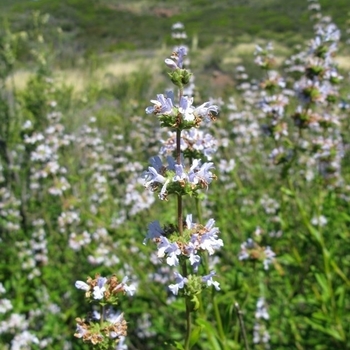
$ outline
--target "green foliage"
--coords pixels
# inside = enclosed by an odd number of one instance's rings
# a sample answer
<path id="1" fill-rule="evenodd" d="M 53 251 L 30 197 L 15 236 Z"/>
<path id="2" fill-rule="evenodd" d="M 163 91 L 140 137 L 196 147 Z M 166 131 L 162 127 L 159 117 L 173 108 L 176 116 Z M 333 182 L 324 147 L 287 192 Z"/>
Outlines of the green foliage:
<path id="1" fill-rule="evenodd" d="M 36 11 L 50 14 L 49 42 L 55 45 L 58 57 L 56 65 L 70 64 L 70 60 L 76 66 L 77 56 L 83 56 L 91 52 L 117 52 L 123 49 L 132 50 L 136 48 L 153 49 L 158 48 L 165 42 L 170 43 L 169 30 L 172 23 L 179 21 L 186 23 L 187 31 L 190 36 L 195 34 L 199 36 L 199 44 L 202 48 L 210 45 L 219 38 L 226 38 L 231 35 L 237 42 L 240 36 L 247 33 L 254 36 L 265 37 L 269 34 L 277 35 L 281 33 L 285 36 L 294 35 L 298 33 L 303 36 L 309 32 L 311 28 L 306 9 L 306 2 L 302 0 L 282 3 L 278 0 L 250 1 L 234 0 L 217 3 L 206 1 L 172 1 L 162 2 L 150 0 L 146 2 L 140 1 L 128 1 L 127 5 L 118 0 L 111 1 L 77 0 L 56 0 L 0 2 L 0 13 L 5 14 L 18 30 L 27 30 L 31 25 L 31 12 Z M 348 9 L 346 0 L 334 2 L 326 0 L 320 3 L 330 15 L 337 19 L 340 26 L 344 30 Z M 62 33 L 57 41 L 57 28 Z M 28 59 L 28 55 L 23 54 L 23 59 Z M 208 26 L 208 21 L 216 24 Z"/>

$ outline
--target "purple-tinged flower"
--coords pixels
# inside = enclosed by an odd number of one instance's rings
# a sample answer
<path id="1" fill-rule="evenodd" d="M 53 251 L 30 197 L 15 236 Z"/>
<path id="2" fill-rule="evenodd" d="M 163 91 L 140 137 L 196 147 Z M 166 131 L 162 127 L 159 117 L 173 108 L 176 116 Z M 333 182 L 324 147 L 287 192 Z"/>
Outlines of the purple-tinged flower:
<path id="1" fill-rule="evenodd" d="M 163 257 L 167 254 L 167 258 L 166 260 L 168 265 L 171 266 L 175 266 L 179 264 L 179 261 L 177 255 L 181 255 L 181 251 L 179 247 L 176 242 L 172 243 L 170 243 L 168 239 L 166 237 L 162 236 L 160 238 L 160 242 L 158 245 L 158 257 L 162 258 Z"/>
<path id="2" fill-rule="evenodd" d="M 75 287 L 78 289 L 85 290 L 83 291 L 88 291 L 90 290 L 90 286 L 86 283 L 82 281 L 79 281 L 79 280 L 75 282 Z"/>
<path id="3" fill-rule="evenodd" d="M 257 302 L 255 316 L 255 318 L 259 319 L 264 318 L 262 319 L 268 320 L 269 319 L 269 315 L 266 307 L 265 298 L 261 297 L 260 297 Z"/>
<path id="4" fill-rule="evenodd" d="M 210 219 L 207 223 L 205 227 L 206 228 L 208 232 L 200 236 L 199 247 L 204 250 L 207 250 L 209 255 L 215 254 L 213 252 L 223 246 L 223 242 L 222 239 L 218 239 L 218 235 L 217 234 L 220 230 L 216 227 L 212 227 L 215 223 L 215 219 Z"/>
<path id="5" fill-rule="evenodd" d="M 83 336 L 87 333 L 87 329 L 83 327 L 79 324 L 78 325 L 77 323 L 76 328 L 77 326 L 76 331 L 74 335 L 75 337 L 80 338 L 85 337 Z"/>
<path id="6" fill-rule="evenodd" d="M 104 293 L 106 290 L 105 283 L 107 282 L 107 278 L 103 277 L 98 277 L 97 281 L 97 285 L 93 288 L 93 295 L 94 299 L 100 300 L 101 299 L 104 297 Z"/>
<path id="7" fill-rule="evenodd" d="M 213 168 L 213 163 L 211 162 L 207 162 L 200 166 L 201 161 L 195 159 L 192 165 L 188 174 L 189 182 L 195 185 L 199 184 L 203 187 L 209 188 L 208 187 L 214 177 L 212 173 L 209 169 Z"/>
<path id="8" fill-rule="evenodd" d="M 176 182 L 186 182 L 184 181 L 188 180 L 188 176 L 184 169 L 183 165 L 181 164 L 176 164 L 175 167 L 176 174 L 175 175 L 173 178 L 173 181 Z"/>
<path id="9" fill-rule="evenodd" d="M 193 101 L 193 97 L 181 96 L 179 104 L 179 111 L 183 116 L 184 120 L 188 121 L 192 121 L 196 118 L 195 117 L 193 113 L 193 109 L 192 105 Z"/>
<path id="10" fill-rule="evenodd" d="M 250 238 L 248 238 L 247 241 L 242 243 L 241 246 L 241 250 L 238 257 L 240 261 L 241 260 L 244 260 L 249 259 L 250 256 L 249 251 L 250 250 L 255 248 L 256 246 L 254 241 Z"/>
<path id="11" fill-rule="evenodd" d="M 206 121 L 216 120 L 217 116 L 219 113 L 219 107 L 216 105 L 214 105 L 210 102 L 206 102 L 194 109 L 193 113 L 195 116 L 205 120 Z"/>
<path id="12" fill-rule="evenodd" d="M 164 154 L 169 154 L 173 153 L 176 149 L 176 133 L 174 132 L 168 132 L 169 138 L 166 140 L 161 140 L 161 141 L 163 145 L 160 150 L 159 154 L 163 155 Z M 184 142 L 183 138 L 181 138 L 181 145 L 180 147 L 183 152 L 186 148 L 186 144 Z"/>
<path id="13" fill-rule="evenodd" d="M 163 175 L 159 174 L 155 168 L 151 167 L 149 167 L 148 170 L 148 172 L 146 172 L 142 175 L 146 178 L 146 182 L 144 184 L 145 187 L 148 188 L 152 185 L 158 183 L 164 184 L 166 180 L 166 179 Z"/>
<path id="14" fill-rule="evenodd" d="M 173 109 L 173 101 L 170 94 L 167 94 L 167 96 L 164 96 L 164 94 L 157 94 L 157 100 L 151 100 L 151 102 L 155 105 L 147 107 L 146 110 L 145 110 L 147 114 L 151 114 L 160 115 L 158 114 L 168 115 L 172 113 Z"/>
<path id="15" fill-rule="evenodd" d="M 276 254 L 273 252 L 269 246 L 268 245 L 265 249 L 265 258 L 263 262 L 264 268 L 266 270 L 268 270 L 269 266 L 275 259 Z"/>
<path id="16" fill-rule="evenodd" d="M 164 61 L 167 66 L 173 70 L 177 69 L 178 67 L 175 61 L 171 59 L 167 58 L 166 57 L 165 61 Z"/>
<path id="17" fill-rule="evenodd" d="M 268 345 L 270 338 L 270 336 L 266 328 L 266 325 L 257 322 L 254 324 L 253 337 L 253 343 L 256 344 L 265 344 L 265 349 L 269 348 L 269 345 Z"/>
<path id="18" fill-rule="evenodd" d="M 187 55 L 187 51 L 186 47 L 182 46 L 180 46 L 177 51 L 178 59 L 178 67 L 181 68 L 183 67 L 183 63 L 184 57 L 185 56 Z"/>
<path id="19" fill-rule="evenodd" d="M 135 294 L 136 290 L 136 286 L 132 284 L 130 285 L 126 284 L 126 282 L 130 279 L 126 276 L 125 276 L 122 281 L 123 288 L 127 295 L 132 296 Z"/>
<path id="20" fill-rule="evenodd" d="M 149 161 L 152 167 L 154 167 L 158 172 L 162 169 L 163 165 L 163 164 L 160 157 L 158 156 L 154 156 L 149 159 Z"/>
<path id="21" fill-rule="evenodd" d="M 170 181 L 168 178 L 164 183 L 158 196 L 161 200 L 166 200 L 167 198 L 167 185 L 168 185 Z"/>
<path id="22" fill-rule="evenodd" d="M 188 214 L 186 217 L 186 228 L 189 229 L 193 228 L 194 226 L 194 224 L 192 220 L 192 214 Z"/>
<path id="23" fill-rule="evenodd" d="M 180 68 L 178 69 L 182 69 L 183 66 L 184 56 L 188 55 L 187 54 L 187 49 L 185 46 L 181 46 L 171 55 L 171 59 L 168 58 L 166 59 L 165 60 L 166 65 L 170 68 L 174 70 Z"/>
<path id="24" fill-rule="evenodd" d="M 201 259 L 200 257 L 197 253 L 197 248 L 198 248 L 195 243 L 196 239 L 195 239 L 192 241 L 193 236 L 197 236 L 198 235 L 193 235 L 191 239 L 191 242 L 188 243 L 185 248 L 186 253 L 189 257 L 189 259 L 190 263 L 193 268 L 194 272 L 197 272 L 200 264 Z"/>
<path id="25" fill-rule="evenodd" d="M 145 239 L 143 243 L 146 244 L 147 240 L 150 239 L 160 238 L 164 233 L 164 231 L 161 227 L 159 221 L 152 221 L 148 226 L 148 231 Z"/>
<path id="26" fill-rule="evenodd" d="M 188 280 L 185 276 L 185 279 L 180 273 L 176 272 L 174 272 L 175 276 L 176 276 L 175 281 L 177 283 L 169 285 L 169 288 L 171 292 L 175 295 L 179 295 L 178 294 L 179 289 L 183 289 L 185 284 L 189 281 Z"/>
<path id="27" fill-rule="evenodd" d="M 125 343 L 125 341 L 126 337 L 124 336 L 120 336 L 119 339 L 116 350 L 127 350 L 128 348 L 128 347 Z"/>
<path id="28" fill-rule="evenodd" d="M 261 102 L 260 101 L 259 106 L 262 110 L 265 113 L 276 118 L 280 118 L 283 117 L 284 113 L 285 106 L 287 105 L 289 101 L 287 97 L 281 94 L 277 95 L 269 96 L 265 96 Z"/>
<path id="29" fill-rule="evenodd" d="M 220 285 L 219 282 L 213 280 L 212 278 L 215 274 L 215 272 L 213 271 L 211 271 L 210 274 L 202 277 L 202 282 L 207 284 L 207 287 L 214 286 L 217 291 L 221 290 L 220 289 Z"/>
<path id="30" fill-rule="evenodd" d="M 149 167 L 148 170 L 143 173 L 142 176 L 145 180 L 144 185 L 147 188 L 149 188 L 154 191 L 158 189 L 160 184 L 163 184 L 158 197 L 162 200 L 167 200 L 167 186 L 171 180 L 162 175 L 166 175 L 167 171 L 175 171 L 176 162 L 173 157 L 169 156 L 167 158 L 168 166 L 163 165 L 159 156 L 155 156 L 150 159 L 150 161 L 153 166 Z"/>
<path id="31" fill-rule="evenodd" d="M 175 171 L 175 165 L 177 164 L 174 158 L 175 157 L 169 156 L 167 156 L 167 162 L 168 164 L 167 169 L 173 171 Z M 183 161 L 183 158 L 180 160 Z"/>
<path id="32" fill-rule="evenodd" d="M 114 324 L 117 323 L 121 323 L 124 319 L 124 313 L 123 313 L 119 311 L 115 311 L 111 308 L 107 310 L 106 320 L 109 322 Z"/>

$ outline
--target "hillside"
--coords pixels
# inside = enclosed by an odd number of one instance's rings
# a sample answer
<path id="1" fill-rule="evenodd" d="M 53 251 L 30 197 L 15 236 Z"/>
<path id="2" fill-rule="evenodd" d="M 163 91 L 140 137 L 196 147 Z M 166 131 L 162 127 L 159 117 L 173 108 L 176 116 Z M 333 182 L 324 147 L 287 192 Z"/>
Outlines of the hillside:
<path id="1" fill-rule="evenodd" d="M 173 23 L 179 21 L 185 23 L 188 36 L 198 35 L 200 47 L 205 47 L 216 41 L 234 43 L 248 41 L 251 36 L 268 37 L 272 39 L 295 42 L 301 37 L 308 37 L 311 29 L 306 9 L 308 4 L 306 0 L 283 1 L 279 0 L 235 0 L 219 1 L 197 0 L 189 2 L 184 0 L 176 1 L 172 0 L 162 1 L 142 1 L 130 0 L 126 2 L 118 0 L 33 0 L 29 1 L 17 0 L 2 0 L 0 6 L 0 16 L 8 18 L 13 27 L 18 30 L 25 30 L 31 26 L 31 12 L 38 11 L 50 14 L 50 24 L 52 28 L 61 28 L 64 40 L 65 50 L 86 55 L 93 53 L 113 52 L 128 49 L 149 49 L 158 48 L 170 40 L 170 28 Z M 348 0 L 320 1 L 324 13 L 333 17 L 339 27 L 344 30 L 348 14 Z"/>

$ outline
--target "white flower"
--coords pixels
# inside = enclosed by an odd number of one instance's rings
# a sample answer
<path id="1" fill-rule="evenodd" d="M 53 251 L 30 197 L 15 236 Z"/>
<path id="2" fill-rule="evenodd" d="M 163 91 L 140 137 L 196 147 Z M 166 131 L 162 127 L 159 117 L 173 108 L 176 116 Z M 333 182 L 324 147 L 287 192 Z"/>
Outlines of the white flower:
<path id="1" fill-rule="evenodd" d="M 103 277 L 99 277 L 97 280 L 97 284 L 93 289 L 93 295 L 94 299 L 100 300 L 101 299 L 104 297 L 104 292 L 106 291 L 105 284 L 107 280 L 107 278 Z"/>
<path id="2" fill-rule="evenodd" d="M 122 282 L 123 286 L 124 289 L 127 295 L 132 296 L 133 296 L 136 291 L 136 286 L 134 285 L 127 285 L 126 282 L 128 281 L 128 277 L 126 277 L 128 276 L 124 277 Z"/>
<path id="3" fill-rule="evenodd" d="M 90 287 L 88 284 L 82 281 L 76 281 L 75 286 L 77 289 L 86 290 L 84 291 L 89 291 Z"/>
<path id="4" fill-rule="evenodd" d="M 183 277 L 180 273 L 176 272 L 174 272 L 176 279 L 175 278 L 176 283 L 174 284 L 169 285 L 169 288 L 171 292 L 175 295 L 177 295 L 180 288 L 181 289 L 185 287 L 183 286 L 187 283 L 188 279 Z"/>
<path id="5" fill-rule="evenodd" d="M 220 289 L 220 287 L 219 282 L 213 280 L 212 278 L 215 274 L 215 272 L 213 270 L 209 275 L 205 276 L 202 277 L 202 281 L 207 284 L 207 287 L 209 287 L 213 285 L 216 290 L 219 291 Z"/>
<path id="6" fill-rule="evenodd" d="M 316 226 L 320 226 L 322 227 L 326 225 L 327 223 L 328 222 L 326 217 L 322 215 L 318 216 L 320 217 L 313 217 L 311 221 L 312 225 Z"/>

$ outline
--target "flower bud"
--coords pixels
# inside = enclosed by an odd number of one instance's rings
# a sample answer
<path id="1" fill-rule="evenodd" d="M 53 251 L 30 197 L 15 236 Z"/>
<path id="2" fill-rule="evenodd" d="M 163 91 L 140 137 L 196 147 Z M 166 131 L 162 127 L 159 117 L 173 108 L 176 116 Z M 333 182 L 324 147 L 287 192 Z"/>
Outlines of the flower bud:
<path id="1" fill-rule="evenodd" d="M 182 69 L 178 68 L 177 69 L 170 73 L 168 73 L 171 79 L 172 83 L 180 88 L 183 88 L 183 86 L 188 84 L 190 80 L 191 74 L 186 69 Z"/>
<path id="2" fill-rule="evenodd" d="M 165 64 L 170 68 L 174 70 L 176 70 L 178 67 L 175 61 L 171 59 L 167 58 L 166 60 L 165 58 Z"/>

